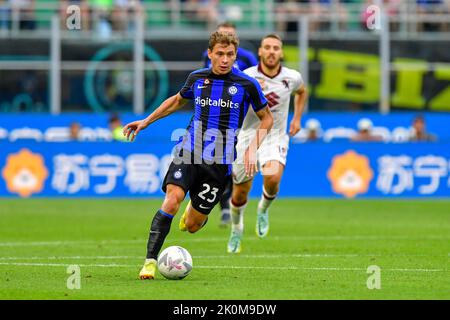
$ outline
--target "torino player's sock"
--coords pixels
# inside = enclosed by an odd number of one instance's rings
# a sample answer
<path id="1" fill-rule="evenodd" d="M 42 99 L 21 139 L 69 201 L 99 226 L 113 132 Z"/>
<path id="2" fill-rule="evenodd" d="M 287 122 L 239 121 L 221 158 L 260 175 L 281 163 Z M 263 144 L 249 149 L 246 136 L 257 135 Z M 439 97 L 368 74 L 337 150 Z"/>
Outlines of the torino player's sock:
<path id="1" fill-rule="evenodd" d="M 258 207 L 259 211 L 264 212 L 266 212 L 269 207 L 275 198 L 276 198 L 277 194 L 273 195 L 269 195 L 266 191 L 263 185 L 263 190 L 261 198 L 258 204 Z"/>
<path id="2" fill-rule="evenodd" d="M 171 222 L 172 224 L 173 215 L 165 212 L 160 209 L 157 212 L 152 221 L 149 237 L 147 245 L 147 250 L 146 263 L 151 259 L 157 259 L 157 256 L 163 244 L 166 237 L 170 230 Z"/>
<path id="3" fill-rule="evenodd" d="M 246 203 L 240 206 L 234 205 L 231 199 L 230 204 L 231 220 L 232 220 L 230 237 L 227 246 L 227 253 L 241 253 L 241 242 L 243 234 L 244 225 L 243 223 L 244 211 Z"/>
<path id="4" fill-rule="evenodd" d="M 230 208 L 232 227 L 232 231 L 237 231 L 242 233 L 244 228 L 243 217 L 244 219 L 244 211 L 247 204 L 247 203 L 244 204 L 240 206 L 235 206 L 231 198 L 230 203 Z"/>
<path id="5" fill-rule="evenodd" d="M 275 195 L 268 195 L 263 185 L 263 193 L 261 198 L 258 204 L 257 214 L 256 227 L 256 234 L 261 238 L 266 237 L 269 231 L 269 218 L 268 209 L 270 205 L 276 197 L 276 193 Z"/>

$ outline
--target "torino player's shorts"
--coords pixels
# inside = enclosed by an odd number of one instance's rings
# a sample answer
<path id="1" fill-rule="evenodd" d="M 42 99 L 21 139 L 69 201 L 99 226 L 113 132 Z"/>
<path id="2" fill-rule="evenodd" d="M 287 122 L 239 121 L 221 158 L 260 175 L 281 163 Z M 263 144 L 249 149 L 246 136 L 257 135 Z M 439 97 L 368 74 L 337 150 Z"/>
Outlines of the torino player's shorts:
<path id="1" fill-rule="evenodd" d="M 257 152 L 257 160 L 258 170 L 261 172 L 262 167 L 268 162 L 273 160 L 285 165 L 289 146 L 289 138 L 287 134 L 275 137 L 269 135 L 263 142 Z M 244 154 L 248 145 L 249 139 L 245 142 L 241 143 L 244 139 L 238 140 L 238 143 L 236 147 L 237 153 L 237 157 L 233 164 L 233 180 L 234 184 L 241 184 L 253 179 L 245 174 L 244 158 Z"/>

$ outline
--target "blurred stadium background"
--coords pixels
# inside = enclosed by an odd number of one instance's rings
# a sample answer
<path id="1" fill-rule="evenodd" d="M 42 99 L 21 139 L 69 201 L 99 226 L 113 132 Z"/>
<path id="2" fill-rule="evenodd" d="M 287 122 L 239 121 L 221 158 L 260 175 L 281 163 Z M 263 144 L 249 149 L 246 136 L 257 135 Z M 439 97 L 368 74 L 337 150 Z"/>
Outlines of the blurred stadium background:
<path id="1" fill-rule="evenodd" d="M 120 125 L 149 113 L 166 98 L 179 90 L 190 71 L 203 66 L 202 57 L 210 32 L 221 22 L 230 21 L 236 24 L 242 46 L 256 53 L 261 36 L 271 32 L 279 32 L 285 40 L 285 64 L 301 71 L 309 90 L 308 111 L 302 121 L 303 130 L 292 140 L 287 171 L 281 190 L 282 196 L 450 196 L 449 154 L 450 132 L 450 2 L 445 0 L 371 1 L 354 0 L 286 1 L 256 0 L 228 1 L 114 1 L 110 0 L 82 1 L 0 1 L 0 142 L 2 146 L 0 196 L 129 196 L 162 196 L 159 186 L 166 170 L 173 144 L 170 140 L 173 130 L 183 127 L 189 121 L 190 109 L 157 123 L 147 132 L 132 146 L 110 142 L 120 139 Z M 41 177 L 27 169 L 25 164 L 18 168 L 16 159 L 42 159 L 40 166 L 35 160 L 24 162 L 42 169 Z"/>
<path id="2" fill-rule="evenodd" d="M 270 299 L 331 298 L 448 298 L 450 163 L 450 0 L 306 0 L 300 1 L 250 0 L 231 1 L 225 0 L 94 0 L 90 1 L 0 0 L 0 216 L 0 297 L 9 299 L 36 298 Z M 202 56 L 210 33 L 223 21 L 235 22 L 242 46 L 256 53 L 262 36 L 275 31 L 284 38 L 285 64 L 300 71 L 309 89 L 308 109 L 302 119 L 302 131 L 291 140 L 286 170 L 281 184 L 280 198 L 271 208 L 271 234 L 264 242 L 252 235 L 256 200 L 250 200 L 243 254 L 239 257 L 224 255 L 228 232 L 218 227 L 218 209 L 201 235 L 193 237 L 173 229 L 166 244 L 185 246 L 194 256 L 194 273 L 180 283 L 153 283 L 157 296 L 149 296 L 148 289 L 135 279 L 143 257 L 149 222 L 163 195 L 160 187 L 171 158 L 173 133 L 186 127 L 193 111 L 189 107 L 154 124 L 133 143 L 123 142 L 121 125 L 149 114 L 167 97 L 177 92 L 190 72 L 203 66 Z M 66 288 L 66 265 L 79 263 L 83 271 L 82 288 L 78 294 Z M 383 268 L 383 290 L 378 293 L 366 290 L 367 266 L 375 264 Z M 257 198 L 261 193 L 261 177 L 257 177 L 251 195 Z M 341 201 L 361 197 L 363 201 Z M 127 198 L 103 201 L 108 197 Z"/>

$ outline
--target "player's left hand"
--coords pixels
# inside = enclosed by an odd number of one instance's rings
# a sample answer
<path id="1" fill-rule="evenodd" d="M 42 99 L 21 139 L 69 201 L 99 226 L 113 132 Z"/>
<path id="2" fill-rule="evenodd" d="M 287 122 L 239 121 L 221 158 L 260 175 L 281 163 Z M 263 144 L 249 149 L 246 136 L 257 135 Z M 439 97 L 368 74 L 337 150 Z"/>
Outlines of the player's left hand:
<path id="1" fill-rule="evenodd" d="M 301 126 L 300 121 L 292 120 L 290 124 L 289 133 L 289 134 L 291 137 L 295 135 L 301 130 Z"/>

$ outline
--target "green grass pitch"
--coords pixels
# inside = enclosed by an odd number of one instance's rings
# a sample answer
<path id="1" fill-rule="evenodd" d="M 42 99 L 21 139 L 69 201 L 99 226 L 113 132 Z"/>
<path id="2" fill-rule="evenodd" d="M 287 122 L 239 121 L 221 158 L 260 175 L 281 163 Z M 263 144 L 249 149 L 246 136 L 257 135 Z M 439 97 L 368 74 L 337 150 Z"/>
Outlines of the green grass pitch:
<path id="1" fill-rule="evenodd" d="M 138 281 L 138 274 L 145 255 L 149 224 L 162 200 L 108 200 L 32 199 L 28 200 L 0 199 L 0 299 L 295 299 L 450 299 L 450 200 L 362 200 L 278 199 L 270 210 L 271 228 L 267 239 L 258 239 L 254 233 L 256 200 L 252 200 L 247 207 L 245 219 L 246 226 L 242 254 L 228 255 L 225 248 L 230 230 L 218 227 L 219 211 L 214 209 L 205 228 L 194 235 L 178 231 L 179 214 L 175 219 L 165 245 L 180 245 L 189 250 L 193 257 L 194 265 L 192 273 L 182 281 L 168 281 L 160 275 L 153 281 Z M 81 289 L 68 290 L 68 265 L 79 265 L 81 272 Z M 369 290 L 367 286 L 367 268 L 373 265 L 380 267 L 381 288 Z"/>

